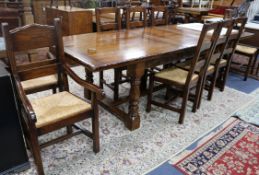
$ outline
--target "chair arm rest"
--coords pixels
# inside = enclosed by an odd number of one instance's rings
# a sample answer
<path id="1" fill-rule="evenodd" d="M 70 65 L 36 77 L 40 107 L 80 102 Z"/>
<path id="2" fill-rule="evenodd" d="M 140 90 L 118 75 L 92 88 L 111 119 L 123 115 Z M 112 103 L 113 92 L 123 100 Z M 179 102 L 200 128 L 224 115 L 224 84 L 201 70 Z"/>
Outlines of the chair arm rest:
<path id="1" fill-rule="evenodd" d="M 16 85 L 16 89 L 17 91 L 18 97 L 20 100 L 22 104 L 21 104 L 26 113 L 29 118 L 29 120 L 33 121 L 35 124 L 37 121 L 36 115 L 32 107 L 30 102 L 27 97 L 23 89 L 19 79 L 18 76 L 14 75 L 14 80 Z"/>
<path id="2" fill-rule="evenodd" d="M 104 93 L 103 89 L 102 89 L 97 86 L 82 79 L 73 71 L 71 69 L 65 62 L 63 65 L 63 69 L 64 68 L 66 73 L 76 82 L 80 85 L 89 90 L 95 93 L 96 93 L 96 94 L 99 99 L 103 99 L 105 97 L 105 93 Z"/>

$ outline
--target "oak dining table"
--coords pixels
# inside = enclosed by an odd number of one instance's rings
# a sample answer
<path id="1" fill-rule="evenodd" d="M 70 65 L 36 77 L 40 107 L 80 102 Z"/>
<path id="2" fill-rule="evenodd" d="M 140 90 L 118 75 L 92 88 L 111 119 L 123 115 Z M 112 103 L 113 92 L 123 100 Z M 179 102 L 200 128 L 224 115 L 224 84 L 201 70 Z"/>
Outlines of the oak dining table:
<path id="1" fill-rule="evenodd" d="M 140 123 L 141 117 L 139 113 L 139 104 L 141 79 L 143 76 L 146 69 L 159 65 L 163 65 L 185 58 L 191 57 L 194 53 L 195 48 L 199 39 L 200 31 L 180 27 L 176 25 L 166 25 L 168 26 L 150 27 L 129 30 L 113 31 L 93 33 L 83 34 L 63 37 L 65 56 L 70 59 L 86 68 L 86 80 L 93 82 L 93 77 L 92 73 L 116 68 L 127 67 L 127 74 L 130 78 L 130 94 L 127 98 L 129 103 L 128 107 L 128 111 L 121 110 L 118 106 L 119 103 L 114 102 L 110 99 L 106 98 L 100 102 L 100 105 L 109 111 L 121 120 L 129 130 L 134 130 L 140 127 Z M 249 35 L 245 33 L 245 37 Z"/>

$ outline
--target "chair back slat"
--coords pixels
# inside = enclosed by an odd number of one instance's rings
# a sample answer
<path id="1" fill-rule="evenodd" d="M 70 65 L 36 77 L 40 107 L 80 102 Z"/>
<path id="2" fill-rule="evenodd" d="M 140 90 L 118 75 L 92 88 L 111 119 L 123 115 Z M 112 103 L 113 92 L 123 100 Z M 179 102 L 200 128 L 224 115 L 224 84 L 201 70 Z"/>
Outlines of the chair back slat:
<path id="1" fill-rule="evenodd" d="M 18 74 L 21 81 L 29 80 L 32 79 L 45 76 L 50 75 L 56 74 L 58 71 L 57 65 L 55 64 L 51 64 L 49 65 L 41 66 L 36 68 L 26 69 L 19 71 Z"/>
<path id="2" fill-rule="evenodd" d="M 45 26 L 37 24 L 31 24 L 33 25 L 28 25 L 20 28 L 16 28 L 16 29 L 10 31 L 10 37 L 12 38 L 13 50 L 15 52 L 27 51 L 29 50 L 53 46 L 56 42 L 55 33 L 54 27 L 50 26 Z"/>
<path id="3" fill-rule="evenodd" d="M 20 71 L 32 69 L 37 68 L 43 66 L 54 64 L 56 64 L 56 59 L 46 59 L 48 60 L 44 60 L 30 63 L 26 63 L 17 65 L 17 69 L 18 73 Z"/>

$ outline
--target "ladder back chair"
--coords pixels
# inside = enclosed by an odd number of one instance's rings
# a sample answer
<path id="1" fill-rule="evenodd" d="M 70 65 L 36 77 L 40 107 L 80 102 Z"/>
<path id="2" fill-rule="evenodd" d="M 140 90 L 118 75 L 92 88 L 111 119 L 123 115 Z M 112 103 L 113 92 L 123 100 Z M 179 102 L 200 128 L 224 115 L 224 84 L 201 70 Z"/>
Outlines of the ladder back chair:
<path id="1" fill-rule="evenodd" d="M 222 62 L 219 66 L 219 76 L 217 80 L 217 85 L 220 89 L 220 91 L 224 91 L 225 86 L 228 75 L 230 68 L 233 56 L 235 52 L 237 46 L 239 42 L 241 36 L 244 30 L 247 19 L 246 17 L 238 17 L 240 18 L 236 18 L 235 21 L 234 26 L 238 26 L 237 31 L 236 33 L 232 34 L 229 38 L 229 40 L 225 50 L 224 53 L 223 59 L 226 60 L 224 64 Z"/>
<path id="2" fill-rule="evenodd" d="M 152 26 L 163 25 L 167 25 L 168 23 L 168 10 L 166 6 L 154 6 L 152 7 L 151 8 L 151 17 L 150 15 L 151 24 Z"/>
<path id="3" fill-rule="evenodd" d="M 137 7 L 130 7 L 126 9 L 126 27 L 127 29 L 131 29 L 139 27 L 146 27 L 147 25 L 147 12 L 146 8 L 139 6 L 135 6 Z"/>
<path id="4" fill-rule="evenodd" d="M 211 56 L 215 48 L 215 44 L 217 41 L 220 33 L 221 27 L 221 23 L 214 23 L 212 24 L 205 24 L 201 32 L 195 52 L 194 56 L 191 61 L 191 66 L 189 70 L 182 69 L 177 67 L 172 67 L 163 70 L 157 73 L 151 74 L 150 78 L 149 89 L 147 100 L 147 112 L 150 112 L 152 104 L 161 107 L 180 113 L 179 122 L 181 125 L 184 121 L 185 116 L 187 101 L 189 97 L 190 90 L 196 88 L 195 93 L 195 99 L 198 99 L 199 97 L 204 76 L 208 68 Z M 180 108 L 170 105 L 168 101 L 164 103 L 158 101 L 152 100 L 152 95 L 154 87 L 154 81 L 167 85 L 166 86 L 174 87 L 179 92 L 182 97 L 181 107 Z M 197 100 L 194 101 L 197 102 Z"/>
<path id="5" fill-rule="evenodd" d="M 226 20 L 222 22 L 222 26 L 223 30 L 220 32 L 222 33 L 218 42 L 216 43 L 215 50 L 211 59 L 210 65 L 211 69 L 208 69 L 207 74 L 207 75 L 204 80 L 204 85 L 205 85 L 207 78 L 207 76 L 211 76 L 210 80 L 210 84 L 208 88 L 208 100 L 211 100 L 213 95 L 214 90 L 218 76 L 218 72 L 220 68 L 221 68 L 225 65 L 227 61 L 224 59 L 223 59 L 226 48 L 228 44 L 230 38 L 233 33 L 234 35 L 239 32 L 238 31 L 234 29 L 235 20 Z M 201 93 L 198 106 L 199 105 L 200 106 L 201 101 L 202 93 Z"/>
<path id="6" fill-rule="evenodd" d="M 233 31 L 234 24 L 234 20 L 225 20 L 227 21 L 222 21 L 221 27 L 220 36 L 218 40 L 215 44 L 215 48 L 211 55 L 210 62 L 210 64 L 207 69 L 205 73 L 204 78 L 202 85 L 200 94 L 195 105 L 193 109 L 193 112 L 197 112 L 196 111 L 200 106 L 204 87 L 208 76 L 211 76 L 210 80 L 211 82 L 208 89 L 209 93 L 208 94 L 208 100 L 211 100 L 216 82 L 218 74 L 218 70 L 222 65 L 226 63 L 226 60 L 222 59 L 226 47 L 228 43 L 229 38 Z M 186 70 L 189 70 L 191 66 L 191 60 L 179 64 L 176 66 Z"/>
<path id="7" fill-rule="evenodd" d="M 253 74 L 255 69 L 256 64 L 258 55 L 259 53 L 259 48 L 243 44 L 238 44 L 235 51 L 235 54 L 247 57 L 248 59 L 247 64 L 243 65 L 244 67 L 245 65 L 245 70 L 238 70 L 236 71 L 244 73 L 244 81 L 246 81 L 249 75 L 249 74 Z M 232 64 L 243 64 L 234 60 L 233 59 Z M 237 69 L 233 69 L 231 66 L 231 70 L 235 70 Z"/>
<path id="8" fill-rule="evenodd" d="M 203 89 L 204 89 L 208 90 L 208 94 L 207 99 L 211 101 L 213 94 L 214 90 L 218 76 L 219 72 L 219 69 L 223 69 L 221 68 L 227 65 L 227 60 L 223 58 L 230 39 L 231 35 L 234 35 L 238 33 L 238 31 L 234 29 L 235 20 L 226 20 L 222 22 L 222 29 L 221 34 L 219 40 L 215 45 L 215 49 L 210 61 L 210 64 L 206 73 L 203 84 L 201 89 L 201 93 L 199 97 L 197 108 L 200 108 L 201 104 L 202 96 Z M 206 83 L 207 81 L 210 82 L 208 85 Z"/>
<path id="9" fill-rule="evenodd" d="M 80 78 L 72 71 L 64 57 L 64 51 L 62 38 L 61 27 L 59 19 L 55 19 L 54 26 L 50 26 L 35 24 L 29 25 L 9 31 L 7 24 L 3 24 L 2 27 L 6 42 L 7 55 L 10 62 L 11 72 L 15 85 L 19 107 L 19 110 L 21 114 L 21 121 L 24 131 L 25 140 L 33 155 L 37 170 L 39 175 L 44 175 L 44 172 L 40 149 L 56 142 L 69 138 L 82 132 L 79 130 L 77 132 L 73 132 L 72 125 L 79 129 L 79 127 L 73 124 L 88 118 L 92 119 L 92 132 L 84 130 L 84 133 L 93 140 L 93 148 L 94 152 L 98 152 L 100 148 L 99 143 L 98 99 L 103 97 L 103 91 L 96 86 L 85 81 Z M 61 92 L 51 95 L 31 100 L 28 99 L 24 91 L 21 81 L 25 76 L 30 76 L 34 77 L 46 72 L 57 73 L 59 83 Z M 57 55 L 56 59 L 57 61 L 50 65 L 42 65 L 42 67 L 21 73 L 15 63 L 15 52 L 25 51 L 31 49 L 41 48 L 43 47 L 53 47 Z M 70 93 L 68 85 L 67 75 L 71 77 L 75 82 L 92 92 L 91 102 L 88 102 Z M 40 136 L 62 128 L 67 127 L 67 134 L 60 137 L 44 143 L 40 145 L 38 139 Z"/>

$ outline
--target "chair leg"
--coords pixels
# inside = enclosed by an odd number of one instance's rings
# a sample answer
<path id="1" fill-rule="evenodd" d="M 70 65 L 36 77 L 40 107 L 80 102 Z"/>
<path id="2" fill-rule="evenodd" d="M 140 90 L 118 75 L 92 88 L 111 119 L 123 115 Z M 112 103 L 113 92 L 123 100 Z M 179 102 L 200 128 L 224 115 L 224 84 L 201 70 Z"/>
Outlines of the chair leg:
<path id="1" fill-rule="evenodd" d="M 119 84 L 121 79 L 121 75 L 122 73 L 121 69 L 114 69 L 114 89 L 113 87 L 114 95 L 114 100 L 118 100 L 119 98 Z"/>
<path id="2" fill-rule="evenodd" d="M 192 108 L 192 112 L 196 112 L 197 110 L 200 106 L 202 95 L 203 90 L 202 90 L 204 87 L 202 78 L 201 80 L 200 78 L 197 84 L 195 95 L 194 103 Z"/>
<path id="3" fill-rule="evenodd" d="M 154 84 L 154 74 L 151 74 L 149 78 L 149 87 L 147 97 L 147 103 L 146 112 L 150 112 L 151 110 L 151 106 L 152 96 Z"/>
<path id="4" fill-rule="evenodd" d="M 142 75 L 141 82 L 141 86 L 140 84 L 141 91 L 145 91 L 147 87 L 147 72 L 148 74 L 147 70 L 148 69 L 146 69 L 143 76 Z"/>
<path id="5" fill-rule="evenodd" d="M 103 71 L 100 71 L 99 74 L 99 84 L 100 88 L 104 89 L 103 88 L 103 79 L 104 81 L 103 76 Z"/>
<path id="6" fill-rule="evenodd" d="M 201 83 L 199 95 L 197 102 L 197 109 L 199 109 L 201 105 L 202 97 L 204 88 L 205 88 L 207 77 L 207 75 L 205 75 L 205 76 L 201 81 Z M 199 87 L 199 84 L 198 85 Z"/>
<path id="7" fill-rule="evenodd" d="M 52 93 L 55 94 L 57 93 L 57 90 L 55 86 L 53 89 L 52 87 Z"/>
<path id="8" fill-rule="evenodd" d="M 215 71 L 213 74 L 212 80 L 209 88 L 207 100 L 208 99 L 210 102 L 212 99 L 213 94 L 217 79 L 218 75 L 218 72 L 216 68 Z"/>
<path id="9" fill-rule="evenodd" d="M 170 98 L 170 93 L 171 89 L 170 86 L 167 86 L 166 89 L 165 100 L 171 99 Z"/>
<path id="10" fill-rule="evenodd" d="M 244 79 L 244 81 L 247 81 L 248 75 L 252 66 L 252 64 L 254 56 L 253 56 L 249 58 L 249 60 L 245 74 Z"/>
<path id="11" fill-rule="evenodd" d="M 39 175 L 44 175 L 44 172 L 42 160 L 40 151 L 40 147 L 39 145 L 37 136 L 33 133 L 31 133 L 30 136 L 30 143 L 31 149 L 34 159 L 38 174 Z"/>
<path id="12" fill-rule="evenodd" d="M 257 51 L 253 58 L 253 62 L 251 68 L 251 74 L 255 73 L 254 72 L 255 67 L 256 68 L 257 59 L 258 55 L 258 51 Z"/>
<path id="13" fill-rule="evenodd" d="M 180 115 L 178 123 L 181 124 L 183 124 L 186 111 L 186 107 L 189 95 L 189 88 L 185 90 L 184 89 L 183 99 L 182 100 L 182 104 L 181 108 Z"/>
<path id="14" fill-rule="evenodd" d="M 72 126 L 71 124 L 70 126 L 65 127 L 67 128 L 67 134 L 72 134 L 73 131 Z"/>
<path id="15" fill-rule="evenodd" d="M 100 151 L 99 131 L 99 113 L 98 106 L 96 98 L 96 95 L 92 95 L 94 96 L 93 100 L 94 98 L 93 106 L 94 104 L 93 110 L 92 125 L 93 141 L 93 150 L 96 154 L 97 153 Z"/>
<path id="16" fill-rule="evenodd" d="M 220 90 L 221 91 L 223 92 L 225 87 L 228 75 L 229 74 L 230 64 L 224 68 L 222 76 L 222 80 Z"/>

